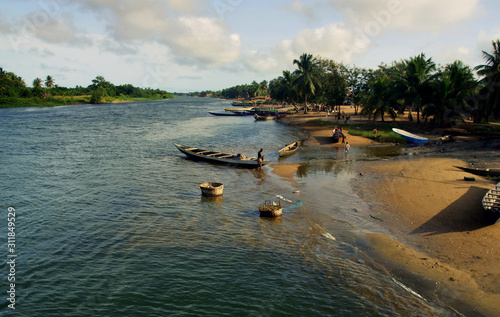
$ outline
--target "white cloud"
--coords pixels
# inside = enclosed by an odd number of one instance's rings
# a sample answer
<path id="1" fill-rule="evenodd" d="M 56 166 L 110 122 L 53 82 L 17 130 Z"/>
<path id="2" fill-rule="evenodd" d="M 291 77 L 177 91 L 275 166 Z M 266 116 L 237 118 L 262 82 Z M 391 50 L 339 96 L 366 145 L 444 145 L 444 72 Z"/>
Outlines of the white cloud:
<path id="1" fill-rule="evenodd" d="M 360 28 L 365 30 L 377 23 L 380 31 L 389 30 L 394 30 L 418 32 L 423 32 L 439 30 L 452 24 L 466 20 L 476 15 L 479 10 L 479 0 L 421 0 L 417 1 L 413 0 L 398 0 L 378 1 L 356 0 L 328 0 L 333 7 L 345 13 L 346 17 Z"/>
<path id="2" fill-rule="evenodd" d="M 206 6 L 206 0 L 191 0 L 187 1 L 171 0 L 165 2 L 157 0 L 151 0 L 138 2 L 129 0 L 121 1 L 117 5 L 116 0 L 91 0 L 90 2 L 80 1 L 80 3 L 95 11 L 99 12 L 103 9 L 107 10 L 109 17 L 107 27 L 112 37 L 118 42 L 136 40 L 156 41 L 169 47 L 178 61 L 191 63 L 196 62 L 206 66 L 210 66 L 233 62 L 240 56 L 241 42 L 238 34 L 231 34 L 226 26 L 218 19 L 192 15 L 182 15 L 186 12 L 194 13 L 195 9 Z"/>
<path id="3" fill-rule="evenodd" d="M 315 15 L 311 6 L 304 4 L 301 0 L 297 0 L 285 5 L 285 8 L 293 12 L 299 13 L 300 14 L 311 20 L 315 18 Z"/>
<path id="4" fill-rule="evenodd" d="M 241 47 L 241 42 L 238 34 L 232 34 L 228 36 L 226 28 L 215 19 L 209 18 L 196 18 L 181 17 L 176 23 L 176 30 L 174 35 L 172 32 L 165 34 L 164 41 L 180 57 L 184 56 L 196 59 L 201 61 L 207 65 L 219 64 L 232 62 L 239 58 Z"/>
<path id="5" fill-rule="evenodd" d="M 252 68 L 257 71 L 266 72 L 276 72 L 285 69 L 290 69 L 293 59 L 297 58 L 304 53 L 314 54 L 312 55 L 332 59 L 341 62 L 348 63 L 352 62 L 354 55 L 367 51 L 371 44 L 368 38 L 362 34 L 357 34 L 353 31 L 347 28 L 344 24 L 334 23 L 319 28 L 311 29 L 304 29 L 298 32 L 293 40 L 285 40 L 274 46 L 270 54 L 254 51 L 246 56 L 246 63 Z"/>

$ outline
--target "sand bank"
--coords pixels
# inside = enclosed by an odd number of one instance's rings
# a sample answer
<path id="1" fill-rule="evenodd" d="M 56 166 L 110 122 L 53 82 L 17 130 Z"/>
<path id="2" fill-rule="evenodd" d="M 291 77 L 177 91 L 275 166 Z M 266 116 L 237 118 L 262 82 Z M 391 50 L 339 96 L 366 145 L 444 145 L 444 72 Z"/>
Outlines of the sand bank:
<path id="1" fill-rule="evenodd" d="M 365 165 L 363 169 L 365 177 L 364 186 L 368 185 L 371 190 L 358 189 L 365 200 L 375 202 L 373 213 L 377 218 L 382 220 L 382 224 L 394 238 L 378 235 L 371 235 L 369 239 L 380 253 L 413 272 L 440 282 L 441 289 L 449 289 L 452 296 L 463 300 L 483 314 L 493 316 L 500 316 L 500 238 L 499 224 L 494 224 L 496 219 L 482 208 L 481 200 L 487 190 L 495 184 L 490 180 L 476 176 L 476 182 L 464 182 L 464 176 L 472 176 L 451 166 L 464 164 L 461 160 L 444 158 L 419 158 L 402 161 L 376 162 Z"/>
<path id="2" fill-rule="evenodd" d="M 496 217 L 483 210 L 481 203 L 482 196 L 497 182 L 486 178 L 475 176 L 475 181 L 465 181 L 463 177 L 471 175 L 453 167 L 453 165 L 467 165 L 460 157 L 452 158 L 448 156 L 444 158 L 419 156 L 380 161 L 359 163 L 359 169 L 364 173 L 356 181 L 354 187 L 364 200 L 372 203 L 373 220 L 386 230 L 387 235 L 368 234 L 367 239 L 382 256 L 414 273 L 436 281 L 441 292 L 447 294 L 446 302 L 452 303 L 454 299 L 459 299 L 471 307 L 467 313 L 489 316 L 500 316 L 500 233 L 500 222 L 495 224 Z M 307 126 L 306 122 L 315 118 L 314 114 L 287 117 L 287 121 L 302 127 L 310 132 L 310 136 L 304 145 L 321 146 L 343 146 L 338 144 L 332 144 L 330 138 L 331 130 L 319 127 Z M 298 165 L 273 165 L 274 173 L 291 181 Z M 364 138 L 352 136 L 346 131 L 347 139 L 352 146 L 366 146 L 375 142 Z"/>

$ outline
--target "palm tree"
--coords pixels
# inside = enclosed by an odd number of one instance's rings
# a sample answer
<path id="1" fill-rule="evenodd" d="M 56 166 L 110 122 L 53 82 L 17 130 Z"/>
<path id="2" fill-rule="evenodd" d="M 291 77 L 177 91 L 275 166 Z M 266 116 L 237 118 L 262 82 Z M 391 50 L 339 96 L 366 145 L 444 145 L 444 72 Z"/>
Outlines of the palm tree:
<path id="1" fill-rule="evenodd" d="M 429 95 L 429 89 L 430 83 L 433 79 L 436 66 L 431 58 L 426 59 L 426 55 L 422 53 L 403 62 L 403 71 L 400 73 L 397 84 L 399 89 L 403 94 L 404 103 L 409 108 L 409 118 L 411 122 L 413 119 L 411 110 L 416 109 L 417 113 L 417 122 L 420 123 L 420 112 L 425 102 L 425 97 Z"/>
<path id="2" fill-rule="evenodd" d="M 483 57 L 485 64 L 474 67 L 478 74 L 478 75 L 482 76 L 480 83 L 483 87 L 478 97 L 484 102 L 482 111 L 485 116 L 487 121 L 491 114 L 493 113 L 496 118 L 500 117 L 500 40 L 492 41 L 493 51 L 491 54 L 487 52 L 483 51 Z"/>
<path id="3" fill-rule="evenodd" d="M 269 84 L 269 92 L 272 98 L 276 100 L 290 104 L 294 103 L 296 97 L 296 93 L 294 83 L 295 78 L 293 74 L 289 71 L 286 70 L 282 72 L 282 76 L 280 76 L 276 79 L 272 80 Z"/>
<path id="4" fill-rule="evenodd" d="M 54 87 L 54 81 L 53 79 L 49 74 L 46 78 L 45 82 L 45 86 L 48 88 L 50 88 Z"/>
<path id="5" fill-rule="evenodd" d="M 33 87 L 36 88 L 41 88 L 42 86 L 42 79 L 38 78 L 35 78 L 33 81 Z"/>
<path id="6" fill-rule="evenodd" d="M 474 93 L 477 83 L 471 69 L 460 61 L 457 61 L 448 65 L 441 71 L 437 75 L 436 79 L 433 84 L 432 102 L 425 108 L 423 113 L 426 117 L 430 116 L 434 116 L 434 122 L 441 124 L 446 123 L 461 118 L 465 111 L 464 110 L 467 98 Z"/>
<path id="7" fill-rule="evenodd" d="M 387 112 L 392 119 L 396 118 L 397 114 L 393 106 L 395 102 L 394 96 L 392 92 L 393 91 L 392 82 L 388 76 L 382 75 L 383 76 L 378 75 L 368 83 L 369 90 L 366 94 L 364 99 L 362 102 L 364 105 L 361 111 L 362 115 L 369 115 L 370 119 L 373 115 L 374 119 L 380 116 L 382 122 L 384 122 L 384 116 Z"/>
<path id="8" fill-rule="evenodd" d="M 297 64 L 298 69 L 294 73 L 297 77 L 295 78 L 294 83 L 299 93 L 304 99 L 305 105 L 305 109 L 304 113 L 307 113 L 307 98 L 316 94 L 317 89 L 321 87 L 321 83 L 315 75 L 315 71 L 316 65 L 312 55 L 304 53 L 305 54 L 301 55 L 299 60 L 295 59 L 292 64 Z"/>

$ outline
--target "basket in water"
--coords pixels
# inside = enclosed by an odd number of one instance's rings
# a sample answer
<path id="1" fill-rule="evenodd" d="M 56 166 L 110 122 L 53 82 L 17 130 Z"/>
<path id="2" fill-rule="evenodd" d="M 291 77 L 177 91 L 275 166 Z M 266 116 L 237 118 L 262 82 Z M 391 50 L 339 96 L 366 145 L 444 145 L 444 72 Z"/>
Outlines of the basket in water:
<path id="1" fill-rule="evenodd" d="M 223 195 L 223 185 L 222 183 L 212 182 L 208 182 L 200 184 L 201 191 L 203 196 L 210 197 L 220 196 Z"/>
<path id="2" fill-rule="evenodd" d="M 282 214 L 282 207 L 281 202 L 277 203 L 272 201 L 266 201 L 263 205 L 259 206 L 260 216 L 263 217 L 280 217 Z"/>

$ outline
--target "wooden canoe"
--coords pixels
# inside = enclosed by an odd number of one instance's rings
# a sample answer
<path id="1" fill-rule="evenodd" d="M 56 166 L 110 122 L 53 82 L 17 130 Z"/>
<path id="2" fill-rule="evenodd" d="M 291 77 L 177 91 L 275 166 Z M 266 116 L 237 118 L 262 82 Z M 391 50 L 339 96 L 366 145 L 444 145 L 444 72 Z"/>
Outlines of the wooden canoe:
<path id="1" fill-rule="evenodd" d="M 429 139 L 421 136 L 419 136 L 404 130 L 396 128 L 392 128 L 392 131 L 402 136 L 410 142 L 417 144 L 424 144 L 428 143 Z"/>
<path id="2" fill-rule="evenodd" d="M 299 141 L 296 141 L 291 144 L 287 145 L 278 151 L 279 156 L 282 157 L 290 155 L 295 153 L 296 152 L 297 152 L 299 145 Z"/>
<path id="3" fill-rule="evenodd" d="M 455 167 L 469 173 L 480 176 L 484 176 L 499 177 L 500 175 L 500 169 L 488 169 L 490 168 L 484 169 L 467 167 L 453 166 Z"/>
<path id="4" fill-rule="evenodd" d="M 343 133 L 338 131 L 333 133 L 332 138 L 333 143 L 337 143 L 343 140 L 344 140 L 345 137 Z"/>
<path id="5" fill-rule="evenodd" d="M 499 183 L 489 190 L 483 198 L 482 201 L 483 208 L 488 211 L 499 212 L 500 212 L 500 183 Z"/>
<path id="6" fill-rule="evenodd" d="M 241 154 L 231 154 L 214 151 L 200 149 L 195 147 L 189 147 L 174 143 L 178 150 L 186 155 L 191 159 L 200 160 L 216 164 L 225 164 L 234 166 L 238 167 L 251 168 L 258 168 L 258 163 L 256 157 L 246 157 Z M 268 164 L 270 161 L 263 160 L 262 165 Z"/>

